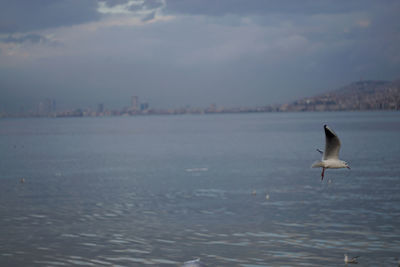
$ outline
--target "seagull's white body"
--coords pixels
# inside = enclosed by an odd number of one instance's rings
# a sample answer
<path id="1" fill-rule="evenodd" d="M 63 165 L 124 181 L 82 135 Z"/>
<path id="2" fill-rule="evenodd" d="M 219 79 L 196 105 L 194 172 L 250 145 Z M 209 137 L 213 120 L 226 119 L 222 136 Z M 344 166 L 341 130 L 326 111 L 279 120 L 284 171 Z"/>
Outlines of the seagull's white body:
<path id="1" fill-rule="evenodd" d="M 312 166 L 314 168 L 318 167 L 327 168 L 337 169 L 342 168 L 348 168 L 347 163 L 343 161 L 339 160 L 331 159 L 325 160 L 323 159 L 320 161 L 315 162 Z"/>
<path id="2" fill-rule="evenodd" d="M 322 181 L 324 177 L 324 173 L 325 169 L 330 168 L 338 169 L 339 168 L 346 168 L 351 169 L 346 162 L 339 159 L 339 152 L 341 144 L 339 139 L 337 135 L 326 125 L 324 125 L 325 137 L 326 142 L 325 144 L 325 148 L 324 152 L 316 150 L 323 154 L 322 156 L 322 160 L 316 162 L 311 166 L 314 168 L 322 167 L 321 179 Z"/>
<path id="3" fill-rule="evenodd" d="M 344 260 L 345 264 L 355 264 L 359 263 L 357 261 L 357 259 L 359 256 L 354 257 L 350 259 L 349 258 L 347 254 L 344 255 Z"/>
<path id="4" fill-rule="evenodd" d="M 193 260 L 185 262 L 184 263 L 182 267 L 201 267 L 206 266 L 205 264 L 200 261 L 200 259 L 195 259 L 197 260 Z"/>

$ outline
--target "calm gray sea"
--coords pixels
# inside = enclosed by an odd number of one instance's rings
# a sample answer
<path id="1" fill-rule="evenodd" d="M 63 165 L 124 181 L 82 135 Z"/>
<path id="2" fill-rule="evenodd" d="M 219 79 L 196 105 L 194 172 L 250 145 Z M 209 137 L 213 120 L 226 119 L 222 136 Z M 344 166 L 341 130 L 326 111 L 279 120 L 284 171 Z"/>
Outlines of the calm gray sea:
<path id="1" fill-rule="evenodd" d="M 180 266 L 184 261 L 199 258 L 208 266 L 344 266 L 343 255 L 360 256 L 358 266 L 396 266 L 400 255 L 400 112 L 333 112 L 329 113 L 283 113 L 123 117 L 104 118 L 0 119 L 0 266 Z M 310 169 L 311 164 L 321 157 L 316 148 L 324 149 L 324 137 L 323 126 L 326 122 L 342 140 L 341 158 L 349 163 L 352 169 L 327 170 L 325 179 L 321 182 L 319 169 Z"/>

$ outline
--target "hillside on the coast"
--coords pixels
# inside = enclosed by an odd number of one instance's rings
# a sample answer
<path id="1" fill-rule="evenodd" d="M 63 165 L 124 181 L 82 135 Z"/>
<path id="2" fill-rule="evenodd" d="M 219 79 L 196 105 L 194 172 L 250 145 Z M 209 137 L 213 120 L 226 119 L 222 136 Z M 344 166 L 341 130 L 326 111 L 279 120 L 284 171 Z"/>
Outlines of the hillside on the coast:
<path id="1" fill-rule="evenodd" d="M 330 91 L 324 94 L 305 98 L 286 104 L 280 105 L 278 108 L 279 111 L 330 111 L 353 110 L 400 110 L 400 80 L 392 82 L 384 81 L 361 81 L 355 82 L 336 90 Z"/>

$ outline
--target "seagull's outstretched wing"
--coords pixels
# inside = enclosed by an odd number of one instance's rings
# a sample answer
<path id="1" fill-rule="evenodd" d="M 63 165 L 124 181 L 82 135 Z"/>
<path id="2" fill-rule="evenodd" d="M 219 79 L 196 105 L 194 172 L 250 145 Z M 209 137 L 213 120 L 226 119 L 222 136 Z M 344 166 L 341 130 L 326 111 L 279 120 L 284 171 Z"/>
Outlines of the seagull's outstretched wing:
<path id="1" fill-rule="evenodd" d="M 333 159 L 338 159 L 339 157 L 339 152 L 341 144 L 339 139 L 337 135 L 326 125 L 324 125 L 325 134 L 326 140 L 325 148 L 324 152 L 323 157 L 324 160 Z"/>

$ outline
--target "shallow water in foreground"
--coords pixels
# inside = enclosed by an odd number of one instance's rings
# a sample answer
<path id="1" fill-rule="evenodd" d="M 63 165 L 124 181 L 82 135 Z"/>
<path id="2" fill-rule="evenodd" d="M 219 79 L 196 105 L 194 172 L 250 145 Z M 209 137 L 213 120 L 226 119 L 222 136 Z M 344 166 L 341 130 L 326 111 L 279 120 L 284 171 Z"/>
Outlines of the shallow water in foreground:
<path id="1" fill-rule="evenodd" d="M 359 255 L 359 266 L 397 266 L 400 249 L 400 113 L 281 113 L 187 116 L 153 116 L 120 118 L 22 119 L 0 119 L 0 266 L 179 266 L 185 261 L 200 257 L 207 266 L 333 266 L 344 265 L 344 253 L 354 256 Z M 353 170 L 327 170 L 325 180 L 320 182 L 320 170 L 310 168 L 311 164 L 321 156 L 314 149 L 324 147 L 323 123 L 328 123 L 342 140 L 341 158 L 349 162 Z M 19 183 L 22 176 L 26 183 Z"/>

